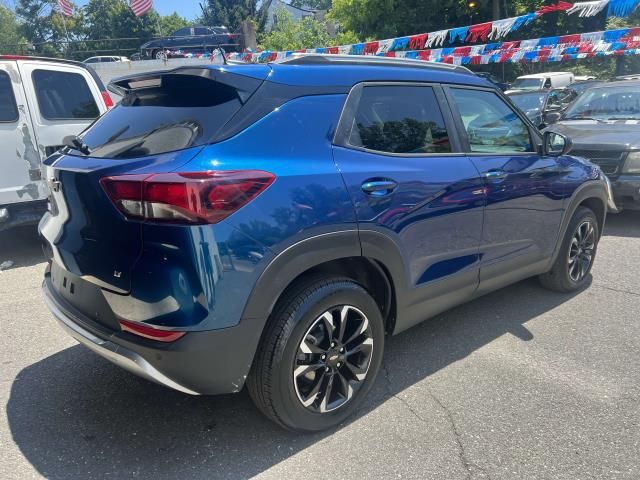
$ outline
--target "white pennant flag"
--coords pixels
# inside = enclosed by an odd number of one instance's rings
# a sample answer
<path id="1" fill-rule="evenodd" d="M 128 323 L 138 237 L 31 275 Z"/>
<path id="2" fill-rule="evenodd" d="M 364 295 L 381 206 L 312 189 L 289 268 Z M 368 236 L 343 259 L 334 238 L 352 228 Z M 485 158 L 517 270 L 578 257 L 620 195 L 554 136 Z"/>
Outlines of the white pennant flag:
<path id="1" fill-rule="evenodd" d="M 376 53 L 379 54 L 383 54 L 387 53 L 389 49 L 393 42 L 393 39 L 388 39 L 386 40 L 382 40 L 378 42 L 378 48 Z"/>
<path id="2" fill-rule="evenodd" d="M 585 33 L 581 34 L 580 39 L 581 42 L 585 42 L 596 43 L 602 40 L 604 35 L 603 32 L 594 32 L 590 33 Z"/>
<path id="3" fill-rule="evenodd" d="M 528 40 L 524 40 L 520 42 L 520 48 L 524 50 L 530 50 L 538 46 L 539 40 L 540 39 L 530 39 Z"/>
<path id="4" fill-rule="evenodd" d="M 425 43 L 425 48 L 431 48 L 434 46 L 442 46 L 448 34 L 448 30 L 441 30 L 433 33 L 429 33 L 428 37 Z"/>
<path id="5" fill-rule="evenodd" d="M 608 4 L 611 0 L 594 0 L 596 1 L 591 1 L 574 3 L 572 7 L 567 10 L 567 13 L 570 14 L 578 13 L 580 17 L 591 17 L 596 15 L 604 9 Z"/>
<path id="6" fill-rule="evenodd" d="M 491 31 L 488 36 L 489 39 L 495 40 L 503 37 L 507 35 L 511 30 L 515 24 L 519 17 L 514 17 L 512 18 L 508 18 L 506 19 L 493 21 Z"/>
<path id="7" fill-rule="evenodd" d="M 341 54 L 346 55 L 351 53 L 352 45 L 343 45 L 338 47 L 339 54 Z"/>

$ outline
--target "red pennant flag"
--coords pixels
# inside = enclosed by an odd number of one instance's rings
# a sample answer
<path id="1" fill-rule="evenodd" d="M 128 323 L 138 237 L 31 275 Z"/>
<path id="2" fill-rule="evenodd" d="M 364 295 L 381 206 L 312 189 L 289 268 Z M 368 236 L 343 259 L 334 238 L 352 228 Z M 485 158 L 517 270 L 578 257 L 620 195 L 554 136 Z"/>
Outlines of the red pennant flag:
<path id="1" fill-rule="evenodd" d="M 488 35 L 492 29 L 492 22 L 488 22 L 486 23 L 478 24 L 470 26 L 469 28 L 467 37 L 465 41 L 468 42 L 487 41 Z"/>
<path id="2" fill-rule="evenodd" d="M 554 12 L 561 11 L 565 11 L 570 9 L 574 4 L 566 2 L 560 1 L 555 5 L 550 5 L 544 6 L 535 13 L 541 15 Z"/>

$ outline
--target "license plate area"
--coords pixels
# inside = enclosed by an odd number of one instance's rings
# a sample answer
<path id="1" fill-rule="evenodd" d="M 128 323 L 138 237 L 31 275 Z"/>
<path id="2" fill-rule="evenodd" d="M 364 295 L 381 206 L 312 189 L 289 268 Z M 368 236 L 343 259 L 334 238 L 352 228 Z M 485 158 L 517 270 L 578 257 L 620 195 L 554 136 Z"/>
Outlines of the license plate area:
<path id="1" fill-rule="evenodd" d="M 113 330 L 119 330 L 119 325 L 100 288 L 63 268 L 54 261 L 51 266 L 51 283 L 55 291 L 67 302 L 90 320 L 100 325 Z"/>

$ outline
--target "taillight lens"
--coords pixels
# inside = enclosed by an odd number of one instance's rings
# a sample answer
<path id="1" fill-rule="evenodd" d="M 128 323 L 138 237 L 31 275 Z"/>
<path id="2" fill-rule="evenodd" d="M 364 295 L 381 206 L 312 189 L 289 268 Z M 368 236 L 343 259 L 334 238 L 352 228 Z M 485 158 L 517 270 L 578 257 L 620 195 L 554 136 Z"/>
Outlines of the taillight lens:
<path id="1" fill-rule="evenodd" d="M 122 319 L 118 321 L 123 332 L 124 331 L 129 332 L 142 337 L 166 343 L 175 341 L 184 336 L 187 333 L 183 331 L 163 330 L 147 325 Z"/>
<path id="2" fill-rule="evenodd" d="M 109 109 L 113 107 L 114 105 L 114 103 L 110 95 L 107 91 L 102 91 L 101 94 L 106 107 Z"/>
<path id="3" fill-rule="evenodd" d="M 154 174 L 150 175 L 128 175 L 105 177 L 99 181 L 108 195 L 120 211 L 130 218 L 161 222 L 192 224 L 210 224 L 217 223 L 241 208 L 265 190 L 276 179 L 272 173 L 254 170 L 218 171 Z"/>

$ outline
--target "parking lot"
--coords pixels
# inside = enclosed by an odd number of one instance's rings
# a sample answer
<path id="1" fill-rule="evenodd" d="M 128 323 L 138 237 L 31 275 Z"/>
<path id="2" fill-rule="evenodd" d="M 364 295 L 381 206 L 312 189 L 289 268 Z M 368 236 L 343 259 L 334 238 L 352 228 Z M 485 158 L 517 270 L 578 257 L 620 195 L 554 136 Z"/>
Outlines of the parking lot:
<path id="1" fill-rule="evenodd" d="M 280 430 L 257 412 L 245 392 L 235 396 L 190 397 L 147 382 L 117 368 L 76 343 L 57 326 L 41 299 L 40 282 L 44 267 L 36 235 L 30 229 L 0 234 L 0 263 L 10 259 L 15 266 L 0 273 L 1 374 L 0 479 L 53 478 L 82 479 L 101 478 L 336 478 L 541 479 L 640 479 L 640 282 L 640 214 L 625 213 L 609 217 L 589 288 L 577 294 L 563 295 L 542 290 L 534 280 L 524 281 L 448 312 L 387 341 L 383 373 L 360 413 L 340 429 L 317 435 L 297 435 Z"/>

